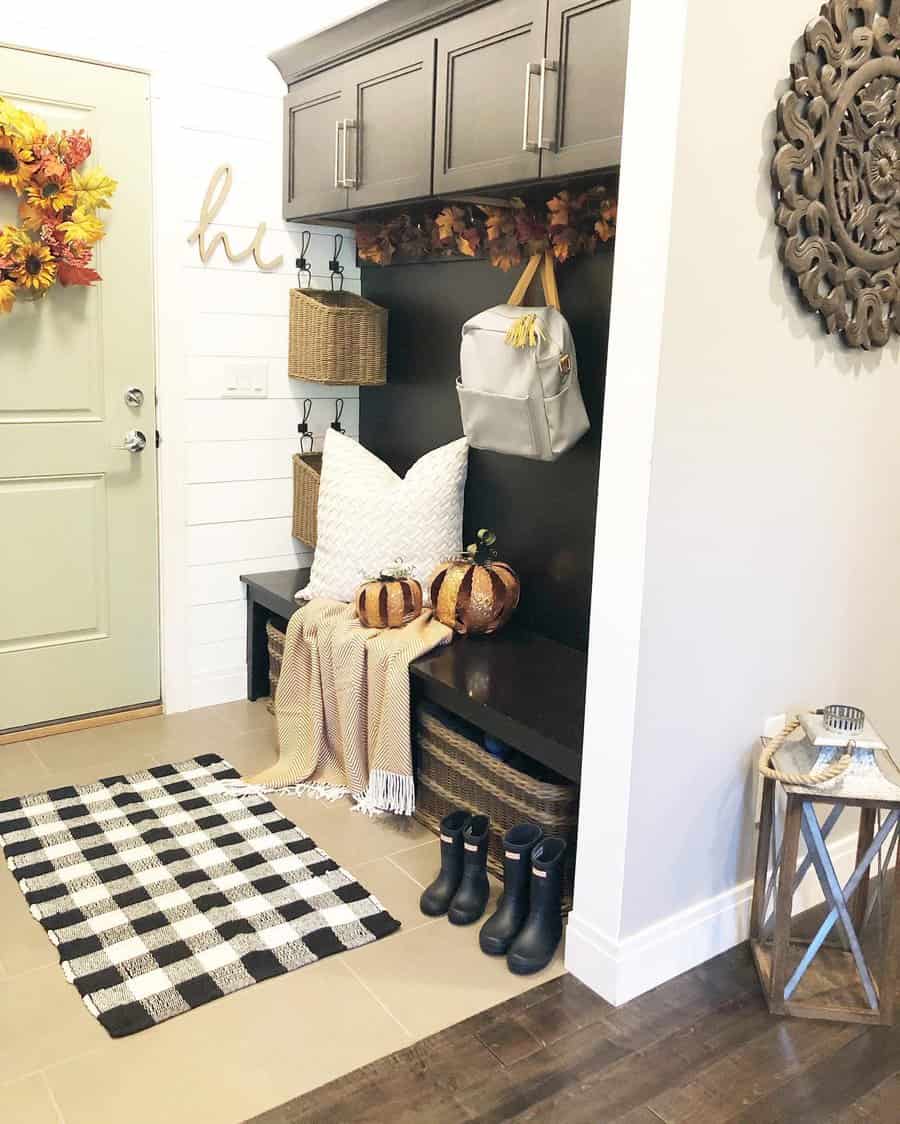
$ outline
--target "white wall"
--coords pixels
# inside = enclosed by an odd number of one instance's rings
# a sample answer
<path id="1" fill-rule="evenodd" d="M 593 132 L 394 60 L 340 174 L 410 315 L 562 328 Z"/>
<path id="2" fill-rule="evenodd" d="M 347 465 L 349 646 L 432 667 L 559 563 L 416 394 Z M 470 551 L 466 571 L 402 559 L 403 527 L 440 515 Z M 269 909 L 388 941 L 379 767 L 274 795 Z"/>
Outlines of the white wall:
<path id="1" fill-rule="evenodd" d="M 304 396 L 313 399 L 312 426 L 320 440 L 334 416 L 336 396 L 344 399 L 342 422 L 350 434 L 358 435 L 358 390 L 295 382 L 287 376 L 288 292 L 298 284 L 294 261 L 299 251 L 299 234 L 281 222 L 281 82 L 268 63 L 258 75 L 251 67 L 239 79 L 245 88 L 251 75 L 266 92 L 192 83 L 181 91 L 180 162 L 185 183 L 179 215 L 183 223 L 177 237 L 184 323 L 183 407 L 185 564 L 187 569 L 189 706 L 203 706 L 246 696 L 245 601 L 239 574 L 293 568 L 310 562 L 312 554 L 291 535 L 292 455 L 298 448 L 296 425 L 302 418 Z M 278 272 L 261 273 L 252 261 L 235 266 L 220 251 L 205 265 L 185 240 L 196 222 L 211 171 L 223 161 L 233 165 L 234 186 L 220 217 L 233 246 L 244 248 L 262 219 L 268 223 L 264 257 L 284 256 Z M 226 368 L 242 361 L 265 364 L 269 395 L 264 399 L 222 399 Z M 321 229 L 313 234 L 309 256 L 315 274 L 313 285 L 329 287 L 327 265 L 334 247 L 332 235 Z M 347 288 L 359 291 L 352 232 L 345 232 L 342 252 Z"/>
<path id="2" fill-rule="evenodd" d="M 304 396 L 314 397 L 313 423 L 320 434 L 334 415 L 331 388 L 290 382 L 286 373 L 288 289 L 297 282 L 293 264 L 299 248 L 299 232 L 281 221 L 281 104 L 284 83 L 266 56 L 270 50 L 373 5 L 370 0 L 335 0 L 326 8 L 261 0 L 251 6 L 214 3 L 209 0 L 158 4 L 137 27 L 126 5 L 101 0 L 86 19 L 72 20 L 71 6 L 54 1 L 37 12 L 4 11 L 0 37 L 7 43 L 151 71 L 158 329 L 157 333 L 162 534 L 164 701 L 169 711 L 244 697 L 245 690 L 244 613 L 239 573 L 293 567 L 309 557 L 290 534 L 291 462 Z M 196 222 L 210 175 L 223 162 L 233 165 L 234 183 L 216 230 L 224 230 L 236 248 L 247 246 L 259 222 L 267 222 L 266 257 L 284 256 L 280 271 L 263 275 L 252 263 L 230 264 L 219 251 L 205 267 L 186 239 Z M 220 397 L 226 362 L 247 358 L 268 364 L 268 397 L 264 400 L 224 400 Z M 326 230 L 314 234 L 310 256 L 320 284 L 333 243 Z M 349 433 L 358 433 L 358 391 L 346 387 L 343 422 Z M 350 289 L 359 286 L 352 235 L 346 232 L 342 255 Z M 111 155 L 98 154 L 114 175 L 127 175 Z"/>
<path id="3" fill-rule="evenodd" d="M 753 844 L 752 749 L 766 716 L 812 704 L 847 700 L 865 706 L 887 739 L 900 746 L 896 643 L 900 622 L 897 573 L 900 562 L 900 447 L 895 436 L 900 397 L 897 343 L 868 355 L 846 349 L 799 302 L 779 263 L 769 180 L 776 100 L 785 87 L 790 49 L 815 11 L 806 0 L 768 0 L 756 21 L 766 33 L 750 35 L 742 7 L 705 0 L 684 0 L 688 11 L 683 66 L 661 67 L 652 86 L 633 83 L 630 65 L 611 347 L 608 374 L 592 629 L 586 774 L 581 824 L 616 814 L 628 824 L 618 838 L 619 872 L 595 825 L 581 833 L 575 911 L 570 930 L 570 967 L 619 1002 L 745 937 Z M 623 591 L 607 579 L 612 560 L 643 547 L 642 593 L 618 633 L 604 626 L 620 612 Z M 625 286 L 644 247 L 632 228 L 663 213 L 674 181 L 669 232 L 640 261 L 651 299 L 638 303 Z M 677 106 L 674 161 L 668 161 L 665 143 L 641 146 L 671 103 Z M 633 0 L 634 20 L 653 19 L 655 0 Z M 617 511 L 635 504 L 644 526 L 616 522 Z M 649 493 L 629 465 L 650 466 Z M 654 356 L 645 340 L 661 327 L 661 346 Z M 606 739 L 607 714 L 625 739 Z M 624 425 L 638 448 L 615 438 Z M 658 285 L 665 285 L 662 309 L 652 301 Z M 636 646 L 637 660 L 615 659 Z"/>

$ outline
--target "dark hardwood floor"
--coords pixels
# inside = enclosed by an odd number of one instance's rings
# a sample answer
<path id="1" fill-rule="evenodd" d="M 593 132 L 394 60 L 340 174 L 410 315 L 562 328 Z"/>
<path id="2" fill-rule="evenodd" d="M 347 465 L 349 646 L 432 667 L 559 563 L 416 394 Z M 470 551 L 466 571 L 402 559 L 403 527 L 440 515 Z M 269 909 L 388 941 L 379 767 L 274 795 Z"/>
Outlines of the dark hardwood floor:
<path id="1" fill-rule="evenodd" d="M 337 1080 L 255 1119 L 255 1124 L 498 1124 L 508 1121 L 560 1124 L 711 1124 L 721 1122 L 807 1124 L 900 1123 L 900 1028 L 866 1028 L 858 1025 L 779 1018 L 767 1014 L 747 945 L 741 945 L 620 1008 L 612 1008 L 569 975 L 559 978 Z"/>

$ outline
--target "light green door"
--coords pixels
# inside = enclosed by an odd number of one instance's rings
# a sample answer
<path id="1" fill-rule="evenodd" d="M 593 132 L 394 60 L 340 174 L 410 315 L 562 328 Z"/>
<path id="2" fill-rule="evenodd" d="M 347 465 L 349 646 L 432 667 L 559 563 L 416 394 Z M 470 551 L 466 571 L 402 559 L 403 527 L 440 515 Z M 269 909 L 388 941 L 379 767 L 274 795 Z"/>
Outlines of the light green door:
<path id="1" fill-rule="evenodd" d="M 148 77 L 139 73 L 0 47 L 0 95 L 45 120 L 51 129 L 84 129 L 94 139 L 90 164 L 100 164 L 120 185 L 104 218 L 109 234 L 96 248 L 95 261 L 103 282 L 89 288 L 53 286 L 41 301 L 16 303 L 11 314 L 0 316 L 0 731 L 159 700 L 160 693 L 152 257 L 152 217 Z M 15 192 L 0 186 L 0 224 L 18 224 Z M 125 436 L 135 429 L 147 437 L 142 453 L 124 450 Z M 129 386 L 141 389 L 143 405 L 129 405 L 124 395 Z"/>

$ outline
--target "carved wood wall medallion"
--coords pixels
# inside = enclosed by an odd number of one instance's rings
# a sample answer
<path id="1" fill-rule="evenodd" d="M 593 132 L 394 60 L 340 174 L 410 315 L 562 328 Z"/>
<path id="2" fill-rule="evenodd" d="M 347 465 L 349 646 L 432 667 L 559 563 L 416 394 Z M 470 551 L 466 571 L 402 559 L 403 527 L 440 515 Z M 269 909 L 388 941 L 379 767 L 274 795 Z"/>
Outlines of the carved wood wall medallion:
<path id="1" fill-rule="evenodd" d="M 791 88 L 780 98 L 773 175 L 777 196 L 776 221 L 784 233 L 781 250 L 784 264 L 794 274 L 807 303 L 823 317 L 828 332 L 839 332 L 849 346 L 867 349 L 886 344 L 892 333 L 900 333 L 900 0 L 830 0 L 805 30 L 802 57 L 791 65 Z"/>

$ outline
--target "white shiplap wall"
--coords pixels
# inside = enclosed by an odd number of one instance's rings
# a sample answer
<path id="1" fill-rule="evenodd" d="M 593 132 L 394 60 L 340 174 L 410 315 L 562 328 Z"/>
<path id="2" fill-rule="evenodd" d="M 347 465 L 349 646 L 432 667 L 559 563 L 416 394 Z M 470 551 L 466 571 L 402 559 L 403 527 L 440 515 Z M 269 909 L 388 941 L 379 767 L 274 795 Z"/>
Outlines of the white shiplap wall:
<path id="1" fill-rule="evenodd" d="M 311 554 L 291 536 L 292 456 L 298 446 L 296 427 L 302 416 L 304 396 L 313 399 L 311 422 L 319 441 L 334 416 L 336 396 L 344 399 L 342 422 L 349 434 L 358 435 L 358 389 L 296 382 L 287 376 L 288 292 L 297 283 L 293 264 L 298 252 L 299 232 L 280 221 L 281 97 L 208 86 L 193 90 L 182 126 L 186 198 L 199 207 L 212 171 L 224 161 L 233 167 L 233 187 L 212 231 L 224 230 L 234 248 L 247 246 L 259 221 L 268 222 L 264 258 L 284 255 L 279 271 L 263 273 L 251 262 L 231 264 L 220 249 L 205 266 L 186 240 L 199 215 L 189 208 L 184 215 L 182 281 L 186 304 L 184 417 L 186 560 L 188 572 L 190 706 L 200 706 L 242 697 L 245 691 L 245 605 L 240 573 L 285 569 L 309 563 Z M 266 365 L 268 394 L 264 399 L 223 399 L 227 365 L 245 360 Z M 313 227 L 309 256 L 316 286 L 329 286 L 327 263 L 334 251 L 333 231 Z M 345 269 L 345 287 L 358 292 L 359 279 L 352 236 L 345 230 L 341 259 Z"/>

